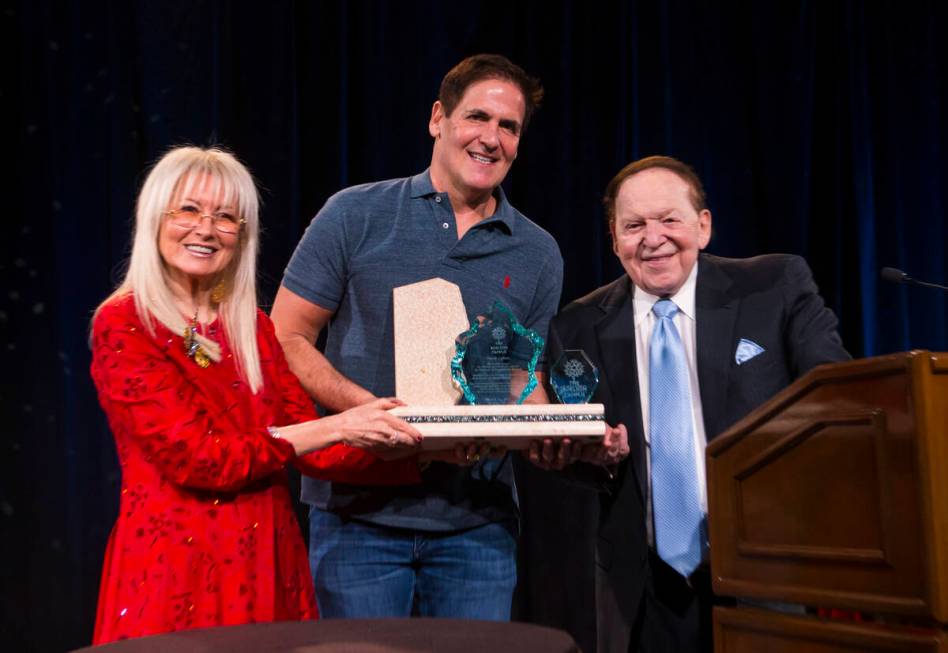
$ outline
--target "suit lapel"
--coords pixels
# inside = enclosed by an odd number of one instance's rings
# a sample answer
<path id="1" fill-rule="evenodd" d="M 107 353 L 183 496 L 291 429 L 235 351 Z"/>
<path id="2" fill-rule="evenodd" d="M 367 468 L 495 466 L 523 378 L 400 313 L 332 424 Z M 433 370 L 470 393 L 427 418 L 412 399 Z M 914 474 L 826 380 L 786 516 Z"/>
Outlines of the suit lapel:
<path id="1" fill-rule="evenodd" d="M 696 292 L 696 352 L 699 382 L 703 415 L 708 442 L 718 435 L 725 421 L 728 378 L 735 346 L 733 332 L 737 311 L 737 299 L 727 294 L 732 281 L 711 261 L 703 255 L 699 259 Z"/>
<path id="2" fill-rule="evenodd" d="M 601 302 L 600 307 L 604 314 L 594 327 L 604 374 L 608 382 L 613 405 L 628 408 L 616 416 L 618 421 L 626 424 L 632 453 L 630 459 L 642 500 L 647 496 L 644 436 L 638 383 L 634 317 L 631 282 L 627 276 L 623 276 Z"/>

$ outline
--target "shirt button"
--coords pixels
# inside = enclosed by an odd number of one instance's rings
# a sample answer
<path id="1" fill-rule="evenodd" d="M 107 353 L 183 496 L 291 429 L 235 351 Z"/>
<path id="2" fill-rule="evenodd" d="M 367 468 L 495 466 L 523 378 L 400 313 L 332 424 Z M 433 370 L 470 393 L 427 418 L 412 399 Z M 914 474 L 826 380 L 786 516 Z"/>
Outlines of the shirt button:
<path id="1" fill-rule="evenodd" d="M 435 196 L 435 202 L 440 204 L 442 201 L 442 197 L 440 196 Z"/>
<path id="2" fill-rule="evenodd" d="M 450 225 L 446 222 L 445 221 L 442 225 L 443 230 L 444 229 L 448 229 Z"/>

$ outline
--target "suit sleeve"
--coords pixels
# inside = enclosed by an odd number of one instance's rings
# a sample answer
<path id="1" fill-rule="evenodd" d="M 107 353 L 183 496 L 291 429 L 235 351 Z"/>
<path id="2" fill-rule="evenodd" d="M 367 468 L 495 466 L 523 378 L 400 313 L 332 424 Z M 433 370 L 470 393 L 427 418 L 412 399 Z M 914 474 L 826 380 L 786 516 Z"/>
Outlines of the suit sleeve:
<path id="1" fill-rule="evenodd" d="M 825 304 L 819 293 L 810 269 L 802 258 L 794 256 L 790 258 L 786 271 L 786 298 L 788 317 L 785 338 L 791 372 L 794 379 L 816 366 L 825 363 L 849 360 L 851 357 L 844 347 L 837 330 L 838 322 L 836 316 Z"/>

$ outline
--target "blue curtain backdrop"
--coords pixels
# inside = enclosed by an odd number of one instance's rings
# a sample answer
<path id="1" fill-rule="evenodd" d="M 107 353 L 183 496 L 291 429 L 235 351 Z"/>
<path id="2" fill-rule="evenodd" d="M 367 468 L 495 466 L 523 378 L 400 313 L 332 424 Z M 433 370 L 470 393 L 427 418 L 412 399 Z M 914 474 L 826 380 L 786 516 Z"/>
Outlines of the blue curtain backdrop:
<path id="1" fill-rule="evenodd" d="M 713 253 L 731 256 L 790 251 L 807 257 L 853 355 L 868 356 L 914 348 L 948 349 L 946 297 L 936 291 L 884 285 L 878 267 L 896 266 L 921 279 L 947 282 L 945 185 L 948 46 L 942 35 L 948 11 L 942 2 L 708 2 L 689 0 L 606 2 L 209 2 L 22 1 L 2 4 L 5 181 L 0 303 L 3 429 L 0 484 L 2 640 L 16 650 L 62 650 L 89 642 L 105 541 L 116 514 L 120 478 L 113 446 L 88 375 L 87 327 L 91 312 L 119 279 L 128 250 L 133 201 L 147 165 L 171 145 L 221 143 L 233 149 L 257 175 L 264 196 L 260 302 L 268 306 L 302 229 L 331 193 L 349 184 L 417 173 L 431 157 L 427 121 L 440 78 L 459 58 L 477 52 L 503 52 L 545 83 L 547 99 L 531 126 L 506 186 L 513 203 L 558 238 L 566 261 L 565 302 L 620 274 L 602 225 L 601 194 L 608 179 L 627 161 L 662 152 L 692 163 L 706 183 L 714 218 Z M 553 560 L 531 560 L 524 575 L 554 571 L 587 583 L 589 572 Z M 516 608 L 519 618 L 555 621 L 555 614 L 522 589 Z M 582 529 L 581 498 L 555 506 L 566 528 Z"/>

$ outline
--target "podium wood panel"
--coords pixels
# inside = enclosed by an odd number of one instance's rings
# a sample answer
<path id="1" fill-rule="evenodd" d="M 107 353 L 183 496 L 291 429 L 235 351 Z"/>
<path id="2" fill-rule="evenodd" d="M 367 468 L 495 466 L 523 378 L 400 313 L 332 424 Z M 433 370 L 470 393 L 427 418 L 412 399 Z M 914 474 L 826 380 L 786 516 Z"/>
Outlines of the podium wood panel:
<path id="1" fill-rule="evenodd" d="M 740 608 L 714 608 L 714 650 L 718 653 L 758 653 L 762 651 L 769 653 L 890 653 L 948 653 L 948 635 L 942 630 L 889 626 L 871 623 L 833 621 Z"/>
<path id="2" fill-rule="evenodd" d="M 707 451 L 711 551 L 714 591 L 720 594 L 906 615 L 948 623 L 948 354 L 913 352 L 824 366 L 810 372 L 712 442 Z"/>

